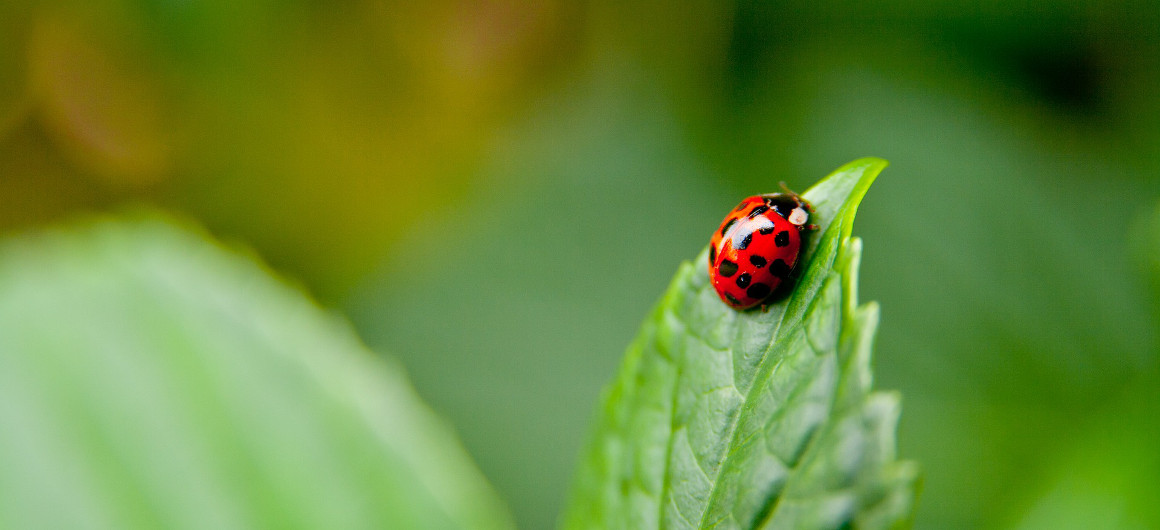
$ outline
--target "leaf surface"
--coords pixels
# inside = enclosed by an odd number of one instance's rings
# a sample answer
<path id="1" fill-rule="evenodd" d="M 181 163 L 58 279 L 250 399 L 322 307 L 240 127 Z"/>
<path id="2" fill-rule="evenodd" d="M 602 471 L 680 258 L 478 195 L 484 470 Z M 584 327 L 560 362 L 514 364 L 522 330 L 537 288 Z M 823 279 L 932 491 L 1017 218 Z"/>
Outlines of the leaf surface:
<path id="1" fill-rule="evenodd" d="M 816 208 L 812 221 L 820 226 L 803 253 L 803 271 L 791 294 L 763 311 L 736 312 L 720 302 L 708 279 L 706 249 L 691 263 L 682 264 L 669 288 L 628 349 L 617 378 L 605 389 L 595 429 L 582 458 L 562 525 L 566 528 L 655 529 L 718 528 L 888 528 L 907 524 L 912 508 L 917 474 L 914 464 L 895 460 L 895 433 L 900 404 L 896 394 L 871 391 L 870 349 L 879 318 L 876 304 L 857 304 L 857 268 L 862 244 L 849 236 L 859 200 L 886 163 L 869 157 L 845 165 L 803 194 Z"/>
<path id="2" fill-rule="evenodd" d="M 138 222 L 103 222 L 7 242 L 0 246 L 0 528 L 398 528 L 499 529 L 512 527 L 506 512 L 447 426 L 421 403 L 397 366 L 364 348 L 343 320 L 318 309 L 301 293 L 282 284 L 251 260 L 209 242 L 201 235 L 149 217 Z"/>

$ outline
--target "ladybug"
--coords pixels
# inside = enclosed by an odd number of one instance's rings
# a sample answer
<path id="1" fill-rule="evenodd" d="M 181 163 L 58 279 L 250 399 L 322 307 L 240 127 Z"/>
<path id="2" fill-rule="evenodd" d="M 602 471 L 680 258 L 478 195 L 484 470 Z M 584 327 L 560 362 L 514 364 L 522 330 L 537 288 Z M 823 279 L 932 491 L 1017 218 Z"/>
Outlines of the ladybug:
<path id="1" fill-rule="evenodd" d="M 711 239 L 708 258 L 710 279 L 718 294 L 725 303 L 738 310 L 748 309 L 762 303 L 790 276 L 798 262 L 805 235 L 818 227 L 808 223 L 813 207 L 798 195 L 786 189 L 784 193 L 756 195 L 745 199 L 727 215 Z"/>

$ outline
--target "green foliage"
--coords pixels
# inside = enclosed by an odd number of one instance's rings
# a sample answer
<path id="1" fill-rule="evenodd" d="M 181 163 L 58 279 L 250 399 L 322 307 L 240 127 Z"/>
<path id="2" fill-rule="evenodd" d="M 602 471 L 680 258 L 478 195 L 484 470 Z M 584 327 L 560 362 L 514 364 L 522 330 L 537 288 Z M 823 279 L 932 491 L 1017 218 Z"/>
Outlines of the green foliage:
<path id="1" fill-rule="evenodd" d="M 792 294 L 764 311 L 736 312 L 721 304 L 708 280 L 705 251 L 691 263 L 683 263 L 671 285 L 629 349 L 618 376 L 605 393 L 597 426 L 581 463 L 563 525 L 567 528 L 836 528 L 848 525 L 860 528 L 887 528 L 906 524 L 912 509 L 917 471 L 911 463 L 896 461 L 894 433 L 899 412 L 898 395 L 871 391 L 870 348 L 879 317 L 876 304 L 858 305 L 856 297 L 860 241 L 849 236 L 859 200 L 886 163 L 877 159 L 862 159 L 844 166 L 804 194 L 816 207 L 814 220 L 821 227 L 804 256 L 806 268 Z"/>
<path id="2" fill-rule="evenodd" d="M 103 222 L 77 231 L 61 231 L 4 244 L 0 265 L 0 528 L 507 528 L 512 525 L 493 493 L 444 425 L 418 399 L 396 366 L 364 349 L 345 322 L 323 312 L 250 261 L 164 222 L 150 220 L 134 223 Z"/>

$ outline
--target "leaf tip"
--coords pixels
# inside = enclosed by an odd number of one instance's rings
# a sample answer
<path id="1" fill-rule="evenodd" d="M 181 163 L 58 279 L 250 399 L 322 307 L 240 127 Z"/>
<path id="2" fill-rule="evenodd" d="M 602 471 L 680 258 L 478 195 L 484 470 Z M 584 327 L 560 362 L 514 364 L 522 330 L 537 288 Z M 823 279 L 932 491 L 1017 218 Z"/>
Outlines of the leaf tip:
<path id="1" fill-rule="evenodd" d="M 864 157 L 848 163 L 838 169 L 834 174 L 849 174 L 856 175 L 857 181 L 850 193 L 850 198 L 855 205 L 859 203 L 862 197 L 881 172 L 890 164 L 884 159 L 873 157 Z"/>

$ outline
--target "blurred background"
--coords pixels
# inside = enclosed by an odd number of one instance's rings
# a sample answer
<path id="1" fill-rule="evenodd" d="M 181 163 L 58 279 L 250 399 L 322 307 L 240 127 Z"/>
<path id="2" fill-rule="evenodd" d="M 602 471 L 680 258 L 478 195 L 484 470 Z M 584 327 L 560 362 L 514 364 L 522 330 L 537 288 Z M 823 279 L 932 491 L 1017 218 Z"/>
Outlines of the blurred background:
<path id="1" fill-rule="evenodd" d="M 882 303 L 875 384 L 904 395 L 899 454 L 922 463 L 925 483 L 915 521 L 918 528 L 1160 528 L 1160 360 L 1157 350 L 1160 251 L 1160 8 L 1152 0 L 972 2 L 664 2 L 452 1 L 10 0 L 0 3 L 0 228 L 5 234 L 142 203 L 197 220 L 218 237 L 251 247 L 273 267 L 352 320 L 370 347 L 401 359 L 423 398 L 454 424 L 470 453 L 510 506 L 522 529 L 553 525 L 601 387 L 613 375 L 623 350 L 681 261 L 697 254 L 724 213 L 743 196 L 776 190 L 781 179 L 799 191 L 852 158 L 875 155 L 892 161 L 864 201 L 855 232 L 865 239 L 861 297 Z"/>

